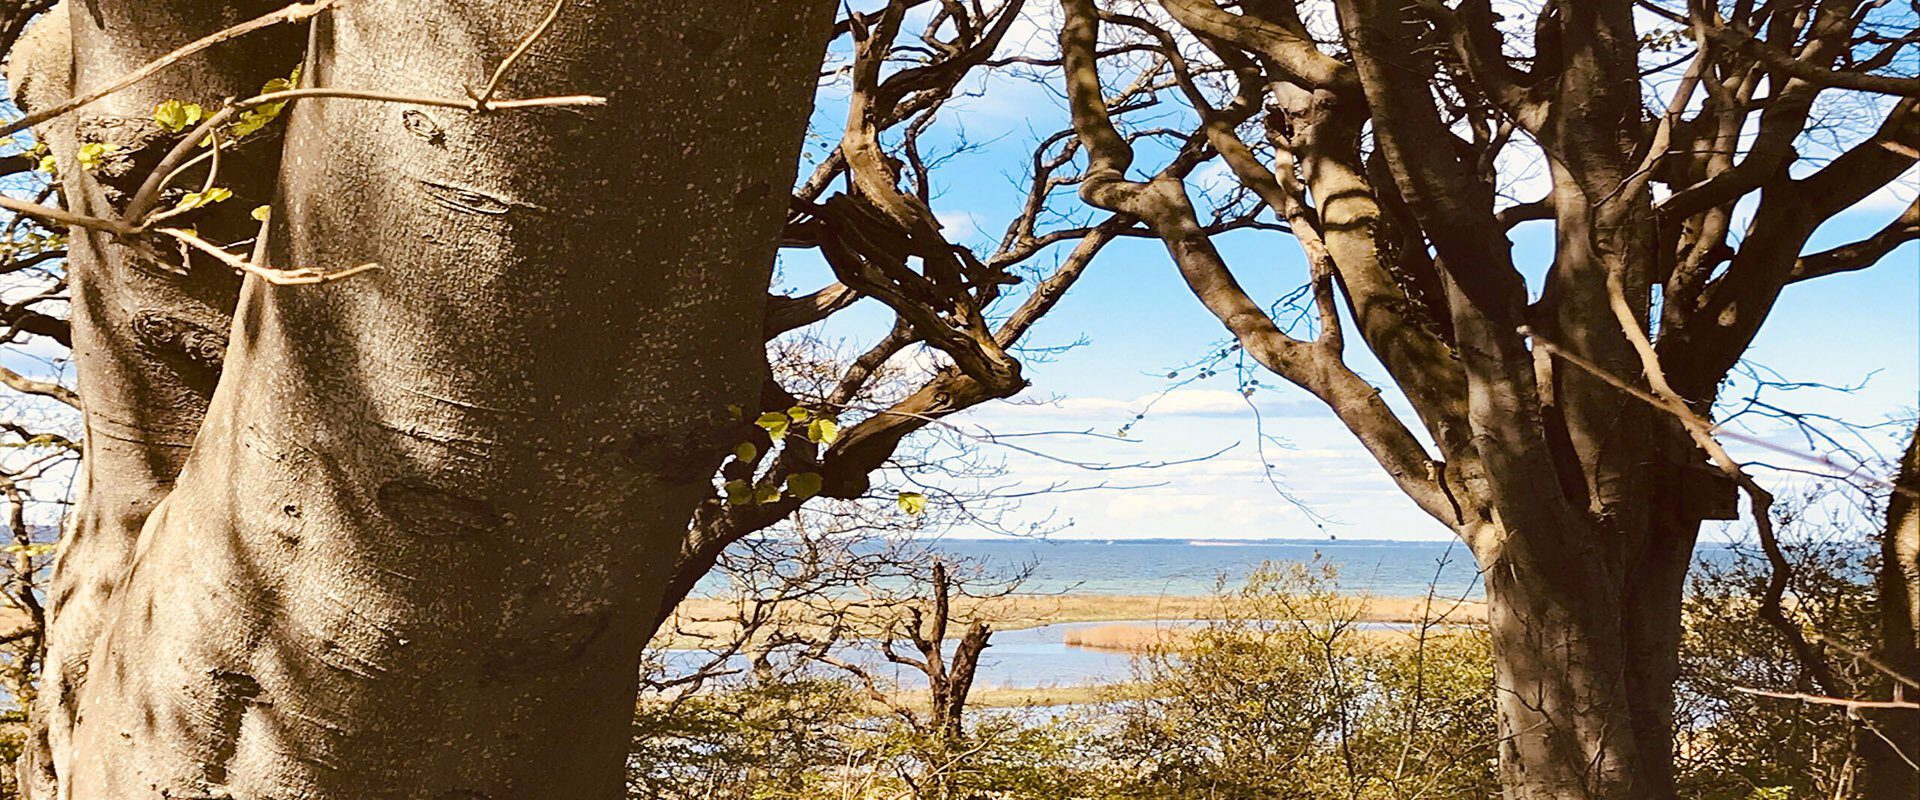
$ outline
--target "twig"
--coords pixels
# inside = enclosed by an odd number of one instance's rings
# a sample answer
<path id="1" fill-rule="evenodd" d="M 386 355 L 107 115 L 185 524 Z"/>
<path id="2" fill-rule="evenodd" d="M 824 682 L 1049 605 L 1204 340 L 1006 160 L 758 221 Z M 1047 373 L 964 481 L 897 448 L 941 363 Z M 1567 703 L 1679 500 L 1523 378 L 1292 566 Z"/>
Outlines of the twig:
<path id="1" fill-rule="evenodd" d="M 57 383 L 41 381 L 29 378 L 0 365 L 0 382 L 19 392 L 47 397 L 76 409 L 80 408 L 80 397 L 73 391 Z"/>
<path id="2" fill-rule="evenodd" d="M 280 269 L 257 264 L 228 252 L 208 242 L 191 232 L 176 228 L 162 228 L 157 231 L 172 237 L 184 244 L 212 256 L 231 267 L 245 273 L 255 275 L 275 285 L 311 285 L 331 282 L 380 268 L 377 263 L 369 263 L 345 269 L 329 272 L 311 268 Z"/>
<path id="3" fill-rule="evenodd" d="M 143 229 L 145 215 L 152 209 L 171 174 L 193 157 L 195 148 L 240 112 L 263 105 L 313 98 L 345 99 L 447 108 L 475 112 L 482 110 L 475 100 L 421 97 L 373 91 L 329 88 L 304 88 L 267 93 L 232 103 L 203 122 L 171 151 L 156 168 L 128 206 L 122 223 L 128 230 Z M 494 110 L 572 106 L 604 106 L 607 98 L 591 95 L 573 95 L 497 101 L 490 102 L 485 109 Z"/>
<path id="4" fill-rule="evenodd" d="M 1909 709 L 1920 710 L 1920 703 L 1895 700 L 1865 700 L 1841 698 L 1794 692 L 1780 692 L 1737 686 L 1732 690 L 1745 694 L 1780 699 L 1794 700 L 1810 704 L 1839 706 L 1851 709 Z"/>
<path id="5" fill-rule="evenodd" d="M 1868 473 L 1857 473 L 1823 457 L 1812 455 L 1727 429 L 1701 417 L 1683 405 L 1669 404 L 1658 397 L 1613 375 L 1604 368 L 1557 344 L 1527 326 L 1520 326 L 1518 332 L 1530 338 L 1553 355 L 1585 371 L 1623 393 L 1669 413 L 1708 427 L 1716 436 L 1832 469 L 1856 474 L 1862 479 L 1879 487 L 1911 496 L 1920 496 L 1915 490 L 1897 485 L 1890 480 Z M 1823 476 L 1841 481 L 1848 476 L 1827 474 Z"/>
<path id="6" fill-rule="evenodd" d="M 99 230 L 118 235 L 125 235 L 131 233 L 131 229 L 118 220 L 87 216 L 56 208 L 21 200 L 0 193 L 0 208 L 22 215 L 69 227 L 78 227 Z"/>
<path id="7" fill-rule="evenodd" d="M 297 3 L 202 38 L 145 65 L 103 88 L 39 111 L 31 113 L 0 128 L 0 137 L 5 137 L 78 109 L 147 79 L 191 56 L 219 44 L 274 25 L 305 20 L 335 4 L 339 0 L 315 0 L 311 2 Z"/>
<path id="8" fill-rule="evenodd" d="M 557 20 L 567 0 L 557 0 L 547 15 L 536 27 L 497 67 L 485 88 L 478 94 L 473 96 L 474 110 L 483 111 L 489 109 L 491 100 L 505 76 L 517 61 L 526 54 L 540 37 L 547 33 Z"/>

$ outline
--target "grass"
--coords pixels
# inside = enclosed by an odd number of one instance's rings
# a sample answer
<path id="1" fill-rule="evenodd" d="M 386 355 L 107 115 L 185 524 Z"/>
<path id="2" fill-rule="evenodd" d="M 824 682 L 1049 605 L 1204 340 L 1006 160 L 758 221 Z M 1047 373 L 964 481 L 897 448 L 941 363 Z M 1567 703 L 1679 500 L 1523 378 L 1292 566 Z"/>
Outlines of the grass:
<path id="1" fill-rule="evenodd" d="M 1087 684 L 1028 688 L 992 687 L 977 687 L 970 692 L 967 705 L 969 709 L 988 708 L 1027 708 L 1085 704 L 1113 697 L 1115 688 L 1126 684 Z M 923 704 L 927 701 L 925 691 L 916 694 L 902 693 L 902 697 L 909 703 Z"/>

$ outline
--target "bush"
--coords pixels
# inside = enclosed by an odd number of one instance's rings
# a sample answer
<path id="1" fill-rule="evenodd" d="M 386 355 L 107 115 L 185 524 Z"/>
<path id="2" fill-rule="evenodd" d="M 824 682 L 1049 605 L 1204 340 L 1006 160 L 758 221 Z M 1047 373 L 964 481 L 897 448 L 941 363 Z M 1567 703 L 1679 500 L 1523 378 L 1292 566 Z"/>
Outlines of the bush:
<path id="1" fill-rule="evenodd" d="M 1223 597 L 1219 614 L 1195 632 L 1141 658 L 1141 682 L 1118 699 L 1119 725 L 1107 740 L 1127 797 L 1288 798 L 1490 797 L 1497 793 L 1491 766 L 1495 743 L 1491 661 L 1486 634 L 1474 627 L 1429 625 L 1390 631 L 1358 623 L 1364 599 L 1340 594 L 1330 566 L 1294 565 L 1262 567 L 1240 591 Z"/>
<path id="2" fill-rule="evenodd" d="M 675 699 L 645 698 L 636 711 L 633 744 L 629 757 L 629 797 L 665 800 L 779 800 L 821 797 L 818 788 L 834 778 L 833 769 L 847 761 L 846 739 L 851 725 L 859 719 L 864 704 L 849 685 L 833 680 L 798 679 L 775 681 L 748 681 Z"/>
<path id="3" fill-rule="evenodd" d="M 1808 800 L 1849 796 L 1855 760 L 1851 757 L 1854 725 L 1842 708 L 1753 695 L 1739 690 L 1746 688 L 1786 692 L 1819 692 L 1779 631 L 1760 621 L 1758 611 L 1772 568 L 1755 549 L 1735 548 L 1731 559 L 1697 565 L 1684 608 L 1685 634 L 1681 654 L 1681 676 L 1676 688 L 1676 768 L 1682 796 L 1714 800 Z M 1817 635 L 1867 651 L 1877 631 L 1873 576 L 1879 565 L 1873 535 L 1836 519 L 1808 525 L 1805 502 L 1786 504 L 1779 532 L 1794 575 L 1783 605 L 1810 636 Z M 1828 660 L 1843 681 L 1862 692 L 1886 691 L 1878 674 L 1868 666 L 1830 652 Z"/>

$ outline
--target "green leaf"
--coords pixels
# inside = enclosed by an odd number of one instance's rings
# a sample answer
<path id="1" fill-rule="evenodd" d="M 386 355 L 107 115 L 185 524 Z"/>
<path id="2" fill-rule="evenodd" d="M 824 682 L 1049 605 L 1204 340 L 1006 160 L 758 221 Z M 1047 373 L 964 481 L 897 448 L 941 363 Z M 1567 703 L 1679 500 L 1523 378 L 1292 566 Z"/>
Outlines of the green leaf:
<path id="1" fill-rule="evenodd" d="M 826 417 L 820 417 L 808 424 L 808 439 L 815 443 L 831 445 L 839 438 L 839 425 L 833 420 Z"/>
<path id="2" fill-rule="evenodd" d="M 205 110 L 197 104 L 170 99 L 159 104 L 153 114 L 154 121 L 171 132 L 177 133 L 200 122 L 205 116 Z"/>
<path id="3" fill-rule="evenodd" d="M 119 146 L 111 143 L 90 143 L 81 146 L 77 152 L 77 160 L 82 170 L 90 173 L 96 171 L 102 167 L 120 151 Z"/>
<path id="4" fill-rule="evenodd" d="M 271 207 L 268 205 L 261 205 L 252 210 L 250 215 L 254 220 L 265 223 L 271 218 Z"/>
<path id="5" fill-rule="evenodd" d="M 822 476 L 817 473 L 801 473 L 788 476 L 786 483 L 787 492 L 797 499 L 805 500 L 817 495 L 821 489 L 823 484 Z"/>
<path id="6" fill-rule="evenodd" d="M 50 554 L 56 549 L 55 545 L 50 543 L 38 543 L 22 545 L 16 543 L 6 547 L 5 551 L 9 553 L 26 555 L 30 557 L 38 557 Z"/>
<path id="7" fill-rule="evenodd" d="M 902 492 L 898 494 L 897 501 L 898 506 L 909 515 L 918 516 L 926 510 L 928 502 L 926 495 L 916 492 Z"/>
<path id="8" fill-rule="evenodd" d="M 284 106 L 284 102 L 267 104 L 242 112 L 228 130 L 231 138 L 242 138 L 263 129 L 277 118 Z M 203 146 L 211 143 L 212 139 L 210 136 Z"/>
<path id="9" fill-rule="evenodd" d="M 769 435 L 776 441 L 786 436 L 790 425 L 789 419 L 787 415 L 774 412 L 767 412 L 759 417 L 756 421 L 756 425 L 768 431 Z"/>
<path id="10" fill-rule="evenodd" d="M 728 505 L 745 505 L 753 502 L 753 488 L 746 480 L 729 480 L 722 486 Z"/>
<path id="11" fill-rule="evenodd" d="M 743 462 L 750 462 L 757 456 L 758 452 L 757 448 L 752 442 L 743 442 L 736 446 L 733 452 L 736 459 Z"/>
<path id="12" fill-rule="evenodd" d="M 753 496 L 753 501 L 757 504 L 765 504 L 774 502 L 780 499 L 781 495 L 780 489 L 770 484 L 762 484 L 754 489 Z"/>
<path id="13" fill-rule="evenodd" d="M 285 108 L 287 101 L 266 103 L 241 112 L 235 122 L 230 125 L 228 133 L 235 138 L 244 137 L 260 130 L 275 120 Z M 296 68 L 289 78 L 274 78 L 263 85 L 260 94 L 265 95 L 294 90 L 298 87 L 300 71 Z"/>
<path id="14" fill-rule="evenodd" d="M 213 187 L 203 192 L 190 192 L 183 196 L 176 206 L 177 210 L 189 210 L 224 201 L 232 197 L 232 191 L 223 187 Z"/>
<path id="15" fill-rule="evenodd" d="M 288 77 L 271 79 L 263 85 L 260 95 L 293 90 L 298 87 L 301 75 L 301 67 L 296 66 Z"/>
<path id="16" fill-rule="evenodd" d="M 811 411 L 804 407 L 796 406 L 789 409 L 787 413 L 794 423 L 805 423 L 813 416 Z"/>

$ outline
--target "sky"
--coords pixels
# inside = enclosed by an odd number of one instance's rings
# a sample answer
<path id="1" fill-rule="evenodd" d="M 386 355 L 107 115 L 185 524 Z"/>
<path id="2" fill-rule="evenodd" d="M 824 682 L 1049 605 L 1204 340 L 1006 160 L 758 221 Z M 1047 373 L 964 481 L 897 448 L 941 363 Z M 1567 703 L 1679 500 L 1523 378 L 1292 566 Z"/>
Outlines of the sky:
<path id="1" fill-rule="evenodd" d="M 1029 352 L 1025 360 L 1032 388 L 1012 401 L 994 402 L 950 420 L 968 434 L 1033 434 L 1014 440 L 1023 450 L 983 443 L 981 455 L 1001 461 L 1005 472 L 992 485 L 1030 491 L 1053 487 L 1077 489 L 1026 497 L 1004 527 L 1041 529 L 1058 538 L 1257 538 L 1444 539 L 1452 535 L 1406 500 L 1331 414 L 1304 393 L 1257 369 L 1248 374 L 1265 384 L 1246 398 L 1230 358 L 1214 378 L 1194 381 L 1194 363 L 1219 352 L 1229 339 L 1187 289 L 1157 242 L 1135 239 L 1109 245 L 1070 294 L 1024 341 L 1034 348 L 1070 347 L 1060 352 Z M 1787 406 L 1867 423 L 1911 418 L 1920 400 L 1920 249 L 1910 242 L 1873 269 L 1793 286 L 1762 332 L 1748 359 L 1791 380 L 1861 387 L 1852 393 L 1806 390 L 1772 398 Z M 1055 81 L 1033 81 L 998 72 L 995 79 L 973 81 L 925 141 L 968 144 L 935 171 L 936 209 L 951 238 L 984 246 L 998 237 L 1017 207 L 1023 170 L 1034 142 L 1068 124 Z M 1305 282 L 1305 265 L 1295 241 L 1280 232 L 1250 232 L 1221 237 L 1223 252 L 1256 301 L 1270 302 Z M 1913 173 L 1829 223 L 1812 242 L 1815 249 L 1857 239 L 1887 223 L 1920 189 L 1920 176 Z M 822 86 L 806 157 L 817 160 L 845 122 L 845 85 L 829 79 Z M 870 343 L 891 320 L 877 302 L 865 301 L 822 326 L 822 336 Z M 1000 52 L 1051 53 L 1053 5 L 1035 1 Z M 1551 256 L 1551 223 L 1535 222 L 1515 229 L 1515 257 L 1536 279 Z M 786 251 L 779 276 L 786 291 L 809 291 L 832 279 L 813 255 Z M 8 351 L 6 365 L 41 377 L 65 371 L 52 347 Z M 1515 198 L 1538 198 L 1544 172 L 1522 155 L 1504 164 Z M 1410 420 L 1412 416 L 1360 342 L 1350 335 L 1349 358 Z M 1791 446 L 1800 444 L 1780 429 L 1758 426 L 1747 431 Z M 1209 165 L 1194 176 L 1196 186 L 1224 184 L 1220 168 Z M 1890 452 L 1896 425 L 1868 433 L 1872 443 Z M 1805 477 L 1762 471 L 1761 478 L 1784 487 Z M 1055 250 L 1030 263 L 1049 267 L 1065 250 Z M 989 530 L 962 527 L 949 535 L 987 535 Z M 1111 435 L 1132 423 L 1124 441 Z"/>
<path id="2" fill-rule="evenodd" d="M 1192 296 L 1157 242 L 1127 239 L 1108 247 L 1055 311 L 1026 340 L 1042 347 L 1077 346 L 1026 364 L 1032 388 L 1014 400 L 991 403 L 953 420 L 967 430 L 1005 434 L 1065 432 L 1016 440 L 1046 457 L 984 444 L 1004 458 L 1005 480 L 1031 490 L 1059 484 L 1089 490 L 1029 497 L 1012 517 L 1014 523 L 1042 526 L 1058 539 L 1244 538 L 1443 539 L 1452 535 L 1406 500 L 1334 417 L 1308 395 L 1259 369 L 1249 374 L 1267 385 L 1242 398 L 1233 368 L 1209 380 L 1192 380 L 1191 365 L 1229 342 L 1222 327 Z M 1748 355 L 1750 362 L 1794 381 L 1860 386 L 1852 393 L 1805 390 L 1769 397 L 1779 405 L 1871 423 L 1910 418 L 1920 402 L 1920 249 L 1910 242 L 1873 269 L 1791 287 Z M 935 209 L 952 238 L 984 245 L 1003 231 L 1020 197 L 1015 188 L 1033 142 L 1068 124 L 1056 91 L 1047 85 L 999 77 L 981 83 L 925 141 L 964 138 L 972 147 L 935 171 Z M 1270 302 L 1305 282 L 1306 267 L 1296 242 L 1281 232 L 1247 232 L 1223 238 L 1223 253 L 1257 302 Z M 1864 237 L 1893 219 L 1920 188 L 1920 177 L 1913 173 L 1828 223 L 1811 244 L 1818 249 Z M 1551 257 L 1551 222 L 1522 224 L 1514 233 L 1516 261 L 1536 282 Z M 824 326 L 826 336 L 871 341 L 889 320 L 870 300 Z M 821 264 L 789 250 L 781 271 L 791 290 L 805 291 L 829 280 Z M 1357 338 L 1349 335 L 1349 359 L 1360 373 L 1382 387 L 1407 420 L 1413 417 Z M 1502 168 L 1514 177 L 1511 194 L 1528 200 L 1541 196 L 1542 169 L 1519 157 Z M 831 134 L 843 124 L 843 89 L 827 84 L 815 114 L 815 130 Z M 1017 28 L 1005 49 L 1049 50 L 1044 19 Z M 1745 431 L 1792 447 L 1802 444 L 1785 430 L 1760 424 Z M 1891 425 L 1866 434 L 1882 451 L 1895 452 Z M 1805 481 L 1804 476 L 1761 471 L 1761 478 L 1782 487 Z M 1175 462 L 1155 468 L 1094 470 L 1068 463 L 1113 465 Z M 1087 434 L 1111 434 L 1132 421 L 1127 440 Z M 1218 170 L 1201 169 L 1195 182 L 1219 180 Z M 951 535 L 984 535 L 989 531 L 961 528 Z M 1735 443 L 1737 456 L 1759 452 Z"/>

